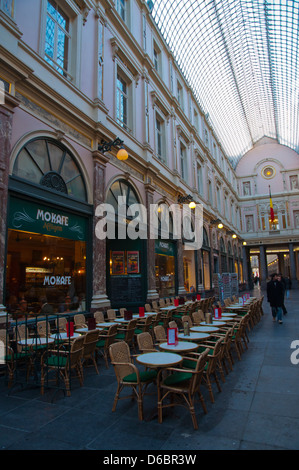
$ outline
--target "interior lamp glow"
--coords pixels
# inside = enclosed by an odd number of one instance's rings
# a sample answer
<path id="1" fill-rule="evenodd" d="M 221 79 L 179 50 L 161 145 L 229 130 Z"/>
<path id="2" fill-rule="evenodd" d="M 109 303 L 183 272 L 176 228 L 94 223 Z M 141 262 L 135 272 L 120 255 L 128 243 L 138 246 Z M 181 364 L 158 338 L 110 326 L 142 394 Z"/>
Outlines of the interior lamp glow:
<path id="1" fill-rule="evenodd" d="M 223 228 L 223 224 L 221 223 L 219 223 L 218 226 L 219 229 L 222 229 Z"/>
<path id="2" fill-rule="evenodd" d="M 193 201 L 192 200 L 189 204 L 189 208 L 192 209 L 194 209 L 196 207 L 196 203 Z"/>

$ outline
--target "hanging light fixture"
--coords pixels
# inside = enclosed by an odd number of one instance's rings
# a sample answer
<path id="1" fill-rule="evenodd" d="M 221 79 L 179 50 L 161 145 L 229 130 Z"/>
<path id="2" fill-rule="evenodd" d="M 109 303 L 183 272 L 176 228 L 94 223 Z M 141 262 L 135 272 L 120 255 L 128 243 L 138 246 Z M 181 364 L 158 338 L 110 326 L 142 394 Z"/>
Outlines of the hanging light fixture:
<path id="1" fill-rule="evenodd" d="M 128 154 L 124 147 L 122 146 L 121 146 L 117 153 L 116 157 L 120 160 L 127 160 L 128 156 Z"/>
<path id="2" fill-rule="evenodd" d="M 117 138 L 113 141 L 107 142 L 103 140 L 101 141 L 101 145 L 98 145 L 98 150 L 103 153 L 107 151 L 111 151 L 112 146 L 113 147 L 119 147 L 119 149 L 116 156 L 119 160 L 125 160 L 128 158 L 128 154 L 123 145 L 123 141 L 119 138 Z"/>

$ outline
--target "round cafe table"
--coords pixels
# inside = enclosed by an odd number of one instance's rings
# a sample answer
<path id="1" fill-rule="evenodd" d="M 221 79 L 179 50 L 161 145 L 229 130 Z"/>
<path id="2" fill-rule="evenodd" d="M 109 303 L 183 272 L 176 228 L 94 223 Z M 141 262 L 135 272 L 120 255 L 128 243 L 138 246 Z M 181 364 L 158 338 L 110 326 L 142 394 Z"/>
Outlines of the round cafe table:
<path id="1" fill-rule="evenodd" d="M 29 337 L 31 338 L 21 339 L 23 340 L 18 340 L 18 344 L 22 345 L 22 346 L 26 345 L 30 346 L 37 345 L 45 345 L 49 343 L 53 343 L 54 341 L 54 339 L 50 337 L 33 337 L 35 338 Z"/>
<path id="2" fill-rule="evenodd" d="M 226 317 L 234 317 L 239 315 L 236 313 L 225 312 L 220 315 L 225 318 Z"/>
<path id="3" fill-rule="evenodd" d="M 199 341 L 204 339 L 208 339 L 211 335 L 209 333 L 197 332 L 190 331 L 190 334 L 188 335 L 184 335 L 184 333 L 180 333 L 178 334 L 178 338 L 179 340 L 192 341 Z"/>
<path id="4" fill-rule="evenodd" d="M 201 322 L 200 325 L 201 326 L 217 326 L 215 327 L 225 326 L 226 324 L 225 322 L 220 320 L 214 319 L 213 318 L 213 323 L 211 324 L 209 324 L 205 322 Z"/>
<path id="5" fill-rule="evenodd" d="M 60 333 L 56 333 L 51 335 L 50 338 L 51 338 L 55 340 L 71 340 L 79 337 L 81 335 L 78 333 L 74 332 L 72 336 L 69 336 L 66 332 L 62 332 Z"/>
<path id="6" fill-rule="evenodd" d="M 136 361 L 141 364 L 147 367 L 157 368 L 166 367 L 177 365 L 181 363 L 183 359 L 181 355 L 167 352 L 161 352 L 157 351 L 157 352 L 144 353 L 136 357 Z"/>
<path id="7" fill-rule="evenodd" d="M 111 326 L 119 324 L 116 322 L 100 322 L 102 323 L 98 323 L 97 322 L 96 327 L 101 329 L 108 328 Z"/>
<path id="8" fill-rule="evenodd" d="M 215 333 L 218 332 L 220 328 L 212 325 L 209 326 L 194 326 L 189 329 L 193 332 Z"/>
<path id="9" fill-rule="evenodd" d="M 193 351 L 197 349 L 198 349 L 198 345 L 199 344 L 188 341 L 177 341 L 179 342 L 175 345 L 170 345 L 166 342 L 162 343 L 158 345 L 161 350 L 170 351 L 174 351 L 179 353 L 183 353 Z"/>

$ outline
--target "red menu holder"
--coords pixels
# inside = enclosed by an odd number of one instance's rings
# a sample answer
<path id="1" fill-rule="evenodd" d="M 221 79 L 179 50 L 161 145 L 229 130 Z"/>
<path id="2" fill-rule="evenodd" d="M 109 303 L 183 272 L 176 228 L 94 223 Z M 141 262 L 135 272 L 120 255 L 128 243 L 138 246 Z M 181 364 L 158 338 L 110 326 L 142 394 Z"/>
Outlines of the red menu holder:
<path id="1" fill-rule="evenodd" d="M 128 310 L 124 311 L 124 319 L 127 320 L 131 320 L 132 318 L 132 312 L 131 310 Z"/>
<path id="2" fill-rule="evenodd" d="M 96 319 L 94 318 L 89 318 L 88 321 L 88 330 L 91 330 L 96 329 Z"/>
<path id="3" fill-rule="evenodd" d="M 139 317 L 144 317 L 145 315 L 145 308 L 143 307 L 139 307 Z"/>
<path id="4" fill-rule="evenodd" d="M 217 319 L 221 319 L 222 315 L 222 309 L 218 307 L 214 308 L 214 318 Z"/>
<path id="5" fill-rule="evenodd" d="M 196 298 L 197 300 L 201 300 L 201 295 L 199 294 L 197 294 Z"/>
<path id="6" fill-rule="evenodd" d="M 177 345 L 178 343 L 178 328 L 167 328 L 167 344 L 170 345 Z"/>
<path id="7" fill-rule="evenodd" d="M 174 299 L 174 304 L 176 307 L 179 306 L 179 299 Z"/>
<path id="8" fill-rule="evenodd" d="M 67 322 L 66 326 L 67 336 L 69 337 L 73 336 L 74 332 L 74 323 L 70 321 L 68 322 Z"/>

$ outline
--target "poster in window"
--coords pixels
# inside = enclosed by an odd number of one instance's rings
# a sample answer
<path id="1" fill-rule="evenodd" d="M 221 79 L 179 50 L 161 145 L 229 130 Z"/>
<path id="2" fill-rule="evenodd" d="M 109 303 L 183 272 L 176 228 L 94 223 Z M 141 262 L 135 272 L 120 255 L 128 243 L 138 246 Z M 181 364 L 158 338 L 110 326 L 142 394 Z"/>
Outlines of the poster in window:
<path id="1" fill-rule="evenodd" d="M 128 251 L 127 254 L 127 273 L 130 274 L 134 274 L 139 273 L 139 251 Z"/>
<path id="2" fill-rule="evenodd" d="M 115 275 L 120 275 L 125 274 L 124 259 L 124 251 L 112 251 L 111 259 L 112 263 L 112 274 Z"/>

